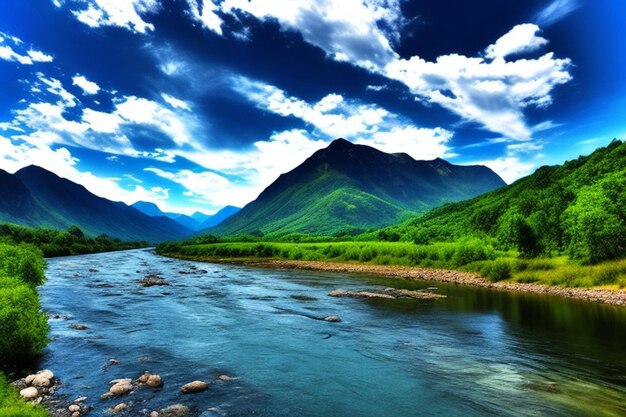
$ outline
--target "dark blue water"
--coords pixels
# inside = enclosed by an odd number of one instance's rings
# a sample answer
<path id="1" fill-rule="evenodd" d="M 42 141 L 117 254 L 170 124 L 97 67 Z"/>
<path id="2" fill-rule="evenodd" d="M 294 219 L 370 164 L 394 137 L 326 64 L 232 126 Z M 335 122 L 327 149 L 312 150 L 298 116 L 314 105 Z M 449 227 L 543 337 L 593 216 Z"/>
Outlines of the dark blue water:
<path id="1" fill-rule="evenodd" d="M 105 409 L 123 401 L 131 406 L 126 415 L 134 416 L 178 402 L 192 407 L 194 415 L 264 416 L 626 416 L 626 309 L 536 295 L 522 295 L 449 285 L 384 279 L 371 276 L 252 268 L 240 266 L 205 264 L 161 258 L 149 251 L 133 251 L 52 259 L 48 261 L 47 282 L 40 290 L 45 311 L 67 317 L 51 321 L 53 339 L 40 366 L 52 369 L 64 382 L 59 393 L 70 399 L 86 395 L 94 417 L 108 415 Z M 438 300 L 366 300 L 328 297 L 332 289 L 377 290 L 390 286 L 414 289 L 435 285 L 449 298 Z M 145 370 L 162 375 L 165 385 L 160 391 L 143 388 L 122 399 L 99 400 L 113 378 L 138 377 Z M 207 392 L 184 396 L 178 393 L 180 385 L 197 379 L 214 381 Z M 160 274 L 170 285 L 144 288 L 137 282 L 150 272 Z M 342 323 L 329 323 L 317 319 L 330 315 L 341 316 Z M 222 373 L 239 379 L 222 383 L 214 379 Z M 90 327 L 83 332 L 67 327 L 74 322 Z M 118 365 L 106 366 L 112 357 L 119 361 Z"/>

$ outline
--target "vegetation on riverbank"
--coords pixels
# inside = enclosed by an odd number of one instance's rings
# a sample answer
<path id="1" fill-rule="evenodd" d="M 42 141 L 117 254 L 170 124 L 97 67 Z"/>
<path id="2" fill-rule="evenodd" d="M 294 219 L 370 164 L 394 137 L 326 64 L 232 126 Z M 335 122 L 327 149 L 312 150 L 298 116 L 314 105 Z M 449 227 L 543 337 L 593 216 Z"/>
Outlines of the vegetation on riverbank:
<path id="1" fill-rule="evenodd" d="M 7 224 L 0 224 L 0 242 L 12 244 L 26 243 L 31 244 L 39 248 L 46 257 L 67 256 L 140 248 L 149 246 L 148 242 L 125 242 L 115 238 L 105 235 L 100 235 L 94 238 L 87 236 L 80 228 L 73 226 L 66 231 L 42 228 L 32 228 Z"/>
<path id="2" fill-rule="evenodd" d="M 45 281 L 43 253 L 35 246 L 26 244 L 14 245 L 0 243 L 0 417 L 41 417 L 49 415 L 42 407 L 34 406 L 21 400 L 13 387 L 8 384 L 2 371 L 15 371 L 31 364 L 41 353 L 48 341 L 48 329 L 47 316 L 41 312 L 41 305 L 36 287 Z"/>
<path id="3" fill-rule="evenodd" d="M 199 244 L 167 243 L 157 246 L 158 254 L 200 259 L 277 259 L 360 263 L 378 265 L 414 266 L 431 268 L 450 269 L 477 273 L 492 281 L 508 280 L 523 283 L 538 283 L 569 287 L 586 287 L 611 286 L 618 288 L 626 288 L 626 260 L 608 261 L 595 265 L 583 265 L 564 256 L 552 258 L 537 258 L 531 259 L 519 256 L 518 252 L 498 250 L 490 243 L 476 239 L 470 239 L 452 243 L 437 243 L 429 245 L 418 245 L 407 242 L 347 242 L 313 243 L 257 242 L 222 242 Z"/>

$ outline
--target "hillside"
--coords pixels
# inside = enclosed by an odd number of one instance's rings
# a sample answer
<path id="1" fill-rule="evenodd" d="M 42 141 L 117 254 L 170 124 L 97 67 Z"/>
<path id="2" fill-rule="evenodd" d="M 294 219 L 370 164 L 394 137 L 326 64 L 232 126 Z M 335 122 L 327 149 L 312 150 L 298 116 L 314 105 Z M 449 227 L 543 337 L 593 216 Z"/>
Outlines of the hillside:
<path id="1" fill-rule="evenodd" d="M 316 152 L 302 164 L 293 170 L 281 176 L 261 193 L 257 199 L 247 205 L 239 212 L 208 232 L 216 235 L 251 234 L 273 236 L 295 233 L 314 235 L 324 235 L 359 232 L 374 227 L 383 227 L 403 220 L 448 202 L 467 199 L 505 185 L 501 178 L 485 166 L 457 166 L 440 159 L 429 161 L 416 161 L 406 154 L 387 154 L 367 146 L 354 144 L 342 139 L 334 140 L 327 148 Z"/>
<path id="2" fill-rule="evenodd" d="M 114 202 L 94 195 L 82 186 L 62 178 L 40 167 L 30 166 L 18 171 L 13 175 L 0 171 L 0 183 L 2 187 L 2 197 L 0 201 L 0 221 L 34 227 L 47 227 L 64 230 L 73 225 L 77 225 L 86 233 L 92 236 L 104 234 L 126 240 L 143 240 L 153 242 L 182 238 L 190 234 L 190 230 L 167 218 L 152 218 L 120 202 Z"/>
<path id="3" fill-rule="evenodd" d="M 471 200 L 443 207 L 398 226 L 385 229 L 378 234 L 384 238 L 391 236 L 420 243 L 453 241 L 469 237 L 492 238 L 500 248 L 516 248 L 524 255 L 551 254 L 564 254 L 586 263 L 592 263 L 626 256 L 626 143 L 614 141 L 608 146 L 597 150 L 589 156 L 582 157 L 559 166 L 542 167 L 533 174 L 507 186 Z"/>

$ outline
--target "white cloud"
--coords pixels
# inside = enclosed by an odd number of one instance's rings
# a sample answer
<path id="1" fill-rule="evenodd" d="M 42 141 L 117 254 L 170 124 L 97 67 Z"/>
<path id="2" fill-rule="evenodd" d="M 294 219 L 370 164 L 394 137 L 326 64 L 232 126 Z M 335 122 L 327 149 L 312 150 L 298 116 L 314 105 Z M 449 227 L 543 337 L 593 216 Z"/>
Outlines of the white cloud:
<path id="1" fill-rule="evenodd" d="M 452 136 L 451 132 L 441 128 L 418 128 L 409 122 L 379 106 L 371 104 L 365 104 L 352 100 L 347 100 L 340 94 L 329 94 L 313 104 L 292 96 L 274 86 L 250 80 L 239 76 L 233 83 L 234 88 L 262 109 L 287 117 L 291 116 L 296 117 L 313 126 L 317 132 L 327 139 L 333 139 L 339 137 L 350 139 L 379 148 L 387 152 L 406 152 L 418 159 L 428 159 L 450 155 L 448 143 Z"/>
<path id="2" fill-rule="evenodd" d="M 504 156 L 492 160 L 475 162 L 475 164 L 487 166 L 497 173 L 505 182 L 509 184 L 520 178 L 530 174 L 535 170 L 536 164 L 527 161 L 523 161 L 519 158 L 514 156 Z"/>
<path id="3" fill-rule="evenodd" d="M 194 19 L 210 30 L 220 35 L 224 34 L 221 27 L 223 23 L 222 19 L 215 13 L 220 8 L 211 0 L 187 0 L 190 14 Z"/>
<path id="4" fill-rule="evenodd" d="M 506 34 L 501 37 L 493 44 L 486 48 L 486 57 L 491 59 L 504 58 L 511 55 L 533 52 L 545 46 L 548 42 L 546 39 L 536 35 L 541 30 L 536 24 L 519 24 L 514 27 Z"/>
<path id="5" fill-rule="evenodd" d="M 337 61 L 348 61 L 364 68 L 373 69 L 381 68 L 398 54 L 394 52 L 390 39 L 398 39 L 402 19 L 399 0 L 318 0 L 314 1 L 306 0 L 225 0 L 221 5 L 221 11 L 225 13 L 234 13 L 242 11 L 262 20 L 276 19 L 286 29 L 300 32 L 306 41 L 320 48 Z"/>
<path id="6" fill-rule="evenodd" d="M 547 27 L 559 21 L 580 7 L 580 0 L 553 0 L 535 16 L 533 20 L 539 25 L 543 27 Z"/>
<path id="7" fill-rule="evenodd" d="M 384 152 L 391 153 L 406 153 L 415 159 L 422 160 L 428 160 L 446 156 L 450 157 L 454 155 L 450 151 L 448 143 L 453 136 L 452 132 L 442 128 L 428 129 L 430 128 L 420 128 L 410 125 L 401 127 L 394 127 L 387 131 L 381 131 L 375 132 L 369 139 L 357 139 L 356 143 L 362 144 L 374 147 Z"/>
<path id="8" fill-rule="evenodd" d="M 536 59 L 521 59 L 510 62 L 500 58 L 488 61 L 482 58 L 471 58 L 456 54 L 441 56 L 434 62 L 429 62 L 417 57 L 398 60 L 388 65 L 386 72 L 389 77 L 400 81 L 407 85 L 413 94 L 428 102 L 438 104 L 457 114 L 466 120 L 479 123 L 489 130 L 517 140 L 531 139 L 532 131 L 526 124 L 523 111 L 527 106 L 544 107 L 550 104 L 552 100 L 551 93 L 554 88 L 569 81 L 571 77 L 568 71 L 571 64 L 570 59 L 556 59 L 552 53 L 548 53 Z"/>
<path id="9" fill-rule="evenodd" d="M 77 73 L 72 79 L 74 85 L 75 85 L 82 89 L 84 95 L 93 95 L 97 94 L 100 90 L 100 86 L 96 83 L 87 79 L 87 78 Z"/>
<path id="10" fill-rule="evenodd" d="M 191 110 L 191 109 L 188 103 L 186 102 L 164 93 L 161 95 L 165 102 L 166 102 L 170 105 L 175 109 L 178 109 Z"/>
<path id="11" fill-rule="evenodd" d="M 154 26 L 144 20 L 145 15 L 156 12 L 160 6 L 159 0 L 69 0 L 64 3 L 69 6 L 78 20 L 91 27 L 110 26 L 116 26 L 125 28 L 129 30 L 141 33 L 154 30 Z"/>
<path id="12" fill-rule="evenodd" d="M 53 62 L 53 57 L 41 51 L 30 48 L 31 49 L 26 49 L 22 40 L 16 37 L 0 32 L 0 58 L 3 60 L 17 62 L 23 65 L 32 65 L 36 62 L 45 63 Z"/>
<path id="13" fill-rule="evenodd" d="M 72 107 L 76 106 L 77 102 L 76 97 L 65 89 L 62 84 L 60 80 L 51 77 L 49 78 L 42 73 L 38 73 L 37 75 L 40 82 L 47 86 L 46 90 L 50 93 L 54 95 L 59 97 L 58 104 L 64 108 L 67 107 Z"/>

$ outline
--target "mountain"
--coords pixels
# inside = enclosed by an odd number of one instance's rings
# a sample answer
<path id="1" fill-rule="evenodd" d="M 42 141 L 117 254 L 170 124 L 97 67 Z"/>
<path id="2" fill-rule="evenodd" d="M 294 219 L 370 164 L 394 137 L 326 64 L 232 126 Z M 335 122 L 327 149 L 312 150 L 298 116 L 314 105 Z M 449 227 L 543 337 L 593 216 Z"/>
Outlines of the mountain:
<path id="1" fill-rule="evenodd" d="M 151 217 L 168 217 L 184 227 L 193 231 L 202 230 L 201 223 L 190 216 L 178 213 L 164 212 L 155 204 L 151 202 L 139 201 L 130 206 L 133 207 L 145 214 Z"/>
<path id="2" fill-rule="evenodd" d="M 239 212 L 208 232 L 217 235 L 226 235 L 252 233 L 273 236 L 295 233 L 322 235 L 342 233 L 352 233 L 375 227 L 390 225 L 448 202 L 463 200 L 506 185 L 500 177 L 485 166 L 460 166 L 451 164 L 441 159 L 429 161 L 417 161 L 406 154 L 387 154 L 368 146 L 353 144 L 343 139 L 337 139 L 326 148 L 316 152 L 297 168 L 281 176 L 261 193 L 257 199 L 247 205 Z"/>
<path id="3" fill-rule="evenodd" d="M 240 210 L 240 208 L 232 206 L 226 206 L 213 215 L 208 215 L 200 212 L 196 212 L 190 216 L 178 213 L 164 212 L 154 203 L 142 201 L 139 201 L 131 205 L 135 208 L 151 217 L 166 216 L 187 228 L 194 231 L 200 231 L 217 225 Z"/>
<path id="4" fill-rule="evenodd" d="M 453 241 L 470 237 L 489 238 L 499 247 L 517 249 L 524 255 L 532 256 L 540 254 L 565 254 L 584 263 L 595 263 L 603 260 L 623 257 L 626 252 L 626 143 L 615 140 L 608 146 L 597 150 L 589 156 L 583 156 L 559 166 L 543 166 L 533 174 L 507 186 L 470 200 L 446 206 L 397 226 L 379 232 L 379 236 L 396 236 L 404 240 L 412 240 L 418 243 L 428 243 L 440 241 Z"/>
<path id="5" fill-rule="evenodd" d="M 210 218 L 211 216 L 201 212 L 197 211 L 190 216 L 192 218 L 201 224 Z"/>
<path id="6" fill-rule="evenodd" d="M 168 218 L 152 218 L 120 202 L 114 202 L 94 195 L 82 186 L 62 178 L 42 168 L 32 165 L 18 171 L 13 175 L 0 171 L 0 182 L 2 193 L 0 200 L 0 221 L 35 227 L 49 227 L 57 229 L 66 229 L 72 225 L 76 225 L 89 235 L 105 234 L 127 240 L 144 240 L 155 242 L 182 238 L 191 234 L 191 230 L 185 228 Z"/>
<path id="7" fill-rule="evenodd" d="M 208 216 L 206 220 L 202 222 L 201 226 L 200 226 L 199 230 L 201 230 L 216 226 L 220 224 L 228 218 L 232 216 L 241 210 L 241 208 L 228 205 L 223 208 L 211 216 Z"/>

